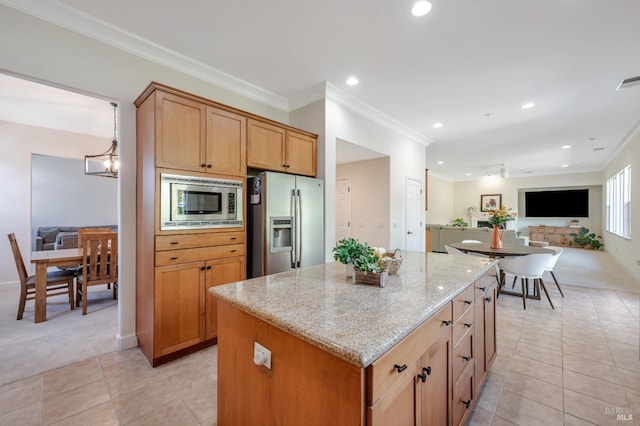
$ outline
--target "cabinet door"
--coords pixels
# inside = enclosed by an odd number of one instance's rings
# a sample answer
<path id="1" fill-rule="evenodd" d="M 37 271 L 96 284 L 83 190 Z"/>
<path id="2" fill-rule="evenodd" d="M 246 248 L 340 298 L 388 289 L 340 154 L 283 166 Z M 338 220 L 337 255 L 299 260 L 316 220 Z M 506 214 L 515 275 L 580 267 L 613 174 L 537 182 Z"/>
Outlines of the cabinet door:
<path id="1" fill-rule="evenodd" d="M 484 380 L 485 372 L 485 307 L 487 292 L 489 284 L 483 276 L 475 285 L 475 290 L 474 331 L 474 375 L 476 379 L 476 389 L 479 389 Z"/>
<path id="2" fill-rule="evenodd" d="M 217 299 L 208 292 L 211 287 L 245 279 L 245 257 L 236 257 L 232 258 L 214 260 L 206 262 L 206 290 L 205 294 L 206 304 L 206 313 L 205 336 L 206 340 L 211 339 L 217 336 Z"/>
<path id="3" fill-rule="evenodd" d="M 174 95 L 158 91 L 156 107 L 156 166 L 185 170 L 204 171 L 205 146 L 204 142 L 205 130 L 205 105 Z"/>
<path id="4" fill-rule="evenodd" d="M 497 352 L 496 331 L 496 307 L 497 285 L 494 283 L 488 288 L 484 304 L 485 344 L 485 352 L 484 356 L 485 362 L 485 371 L 489 371 L 490 367 L 494 360 Z"/>
<path id="5" fill-rule="evenodd" d="M 200 262 L 159 267 L 155 267 L 155 316 L 154 320 L 155 332 L 155 339 L 154 356 L 159 357 L 196 344 L 204 340 L 204 297 L 205 273 L 204 263 Z"/>
<path id="6" fill-rule="evenodd" d="M 545 241 L 548 241 L 550 245 L 558 246 L 559 245 L 563 245 L 564 237 L 564 229 L 562 228 L 551 228 L 547 229 L 547 240 Z"/>
<path id="7" fill-rule="evenodd" d="M 545 229 L 542 229 L 538 227 L 529 227 L 529 237 L 530 241 L 546 241 L 546 233 Z"/>
<path id="8" fill-rule="evenodd" d="M 246 118 L 236 114 L 209 106 L 206 106 L 206 164 L 207 172 L 238 176 L 242 176 L 246 175 Z"/>
<path id="9" fill-rule="evenodd" d="M 367 426 L 384 426 L 388 425 L 407 426 L 412 426 L 420 424 L 416 416 L 416 404 L 418 400 L 416 393 L 417 387 L 415 383 L 416 379 L 415 374 L 408 374 L 392 387 L 385 396 L 380 399 L 376 404 L 368 410 L 367 417 Z"/>
<path id="10" fill-rule="evenodd" d="M 285 132 L 284 128 L 253 120 L 248 120 L 247 151 L 247 165 L 250 167 L 278 171 L 286 171 L 285 154 Z"/>
<path id="11" fill-rule="evenodd" d="M 289 130 L 286 131 L 286 164 L 287 172 L 290 173 L 315 177 L 316 175 L 316 138 L 300 133 Z"/>
<path id="12" fill-rule="evenodd" d="M 419 375 L 416 382 L 418 401 L 417 406 L 418 424 L 432 426 L 449 425 L 451 417 L 451 394 L 452 388 L 451 369 L 451 334 L 442 337 L 432 345 L 420 359 L 417 373 L 426 375 L 424 383 Z"/>

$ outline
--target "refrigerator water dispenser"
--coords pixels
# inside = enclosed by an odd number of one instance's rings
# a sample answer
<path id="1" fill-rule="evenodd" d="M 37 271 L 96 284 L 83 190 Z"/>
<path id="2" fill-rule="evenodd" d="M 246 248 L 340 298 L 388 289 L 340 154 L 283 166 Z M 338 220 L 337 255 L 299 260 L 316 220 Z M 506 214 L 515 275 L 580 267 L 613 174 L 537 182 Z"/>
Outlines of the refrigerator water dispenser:
<path id="1" fill-rule="evenodd" d="M 292 249 L 292 230 L 293 218 L 289 216 L 290 217 L 271 217 L 270 220 L 271 242 L 270 251 L 271 253 L 290 252 Z"/>

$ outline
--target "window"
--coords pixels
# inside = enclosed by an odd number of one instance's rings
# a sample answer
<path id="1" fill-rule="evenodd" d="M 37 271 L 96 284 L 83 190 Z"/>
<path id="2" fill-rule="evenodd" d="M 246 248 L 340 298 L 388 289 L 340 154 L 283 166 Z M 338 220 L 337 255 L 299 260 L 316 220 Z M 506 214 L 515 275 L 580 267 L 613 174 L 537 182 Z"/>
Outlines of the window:
<path id="1" fill-rule="evenodd" d="M 606 186 L 606 230 L 622 237 L 627 238 L 631 237 L 630 229 L 631 207 L 631 166 L 629 165 L 608 180 Z"/>

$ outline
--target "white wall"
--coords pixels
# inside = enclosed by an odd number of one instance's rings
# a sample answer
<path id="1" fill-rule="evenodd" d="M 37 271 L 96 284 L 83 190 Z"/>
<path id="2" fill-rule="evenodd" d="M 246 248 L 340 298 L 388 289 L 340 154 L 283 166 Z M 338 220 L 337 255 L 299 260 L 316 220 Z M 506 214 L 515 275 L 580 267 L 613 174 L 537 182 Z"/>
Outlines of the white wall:
<path id="1" fill-rule="evenodd" d="M 54 156 L 33 154 L 32 159 L 32 213 L 31 217 L 32 234 L 35 238 L 37 230 L 40 226 L 72 226 L 117 225 L 117 179 L 84 175 L 84 160 L 79 158 L 63 158 Z M 87 154 L 99 153 L 108 148 L 110 141 L 105 144 L 104 138 L 97 148 L 82 147 Z M 47 143 L 55 143 L 55 140 L 49 139 Z"/>
<path id="2" fill-rule="evenodd" d="M 428 200 L 427 209 L 425 213 L 425 224 L 448 224 L 457 217 L 466 217 L 461 215 L 454 216 L 453 209 L 453 202 L 454 198 L 453 189 L 453 182 L 439 177 L 429 173 L 427 193 Z"/>
<path id="3" fill-rule="evenodd" d="M 135 208 L 136 204 L 135 135 L 135 107 L 132 103 L 152 80 L 269 118 L 286 123 L 288 119 L 288 113 L 249 99 L 182 73 L 133 55 L 5 6 L 0 5 L 0 25 L 3 35 L 0 39 L 0 69 L 90 94 L 95 94 L 119 103 L 119 147 L 121 166 L 118 182 L 120 239 L 121 243 L 120 287 L 119 291 L 117 348 L 136 346 L 135 329 Z M 28 191 L 30 182 L 29 177 L 3 169 L 1 173 L 9 180 L 3 179 L 1 185 L 11 185 L 10 191 Z M 11 207 L 11 214 L 29 215 L 30 207 L 27 203 Z M 61 155 L 56 148 L 51 149 L 50 155 Z M 25 247 L 30 243 L 28 239 L 20 243 Z"/>
<path id="4" fill-rule="evenodd" d="M 624 148 L 620 150 L 605 170 L 603 174 L 603 183 L 628 165 L 631 165 L 631 186 L 632 192 L 631 197 L 632 201 L 631 210 L 631 239 L 626 239 L 605 231 L 602 235 L 604 240 L 606 250 L 612 253 L 624 268 L 640 280 L 640 131 L 637 131 Z"/>
<path id="5" fill-rule="evenodd" d="M 371 160 L 340 164 L 336 167 L 336 178 L 351 177 L 351 236 L 363 242 L 367 242 L 370 246 L 390 248 L 389 219 L 389 196 L 390 192 L 389 157 Z"/>
<path id="6" fill-rule="evenodd" d="M 325 172 L 325 197 L 327 201 L 326 214 L 333 217 L 326 220 L 325 239 L 328 252 L 326 258 L 331 260 L 330 251 L 335 244 L 335 189 L 336 171 L 335 154 L 336 140 L 340 139 L 389 156 L 389 204 L 380 208 L 389 208 L 389 247 L 406 249 L 405 208 L 406 177 L 410 177 L 424 183 L 425 161 L 425 146 L 403 134 L 359 114 L 328 97 L 326 103 L 325 157 L 326 161 Z M 424 233 L 420 233 L 421 237 L 421 249 L 424 250 Z M 376 188 L 371 188 L 372 194 Z M 421 209 L 424 210 L 424 200 Z"/>

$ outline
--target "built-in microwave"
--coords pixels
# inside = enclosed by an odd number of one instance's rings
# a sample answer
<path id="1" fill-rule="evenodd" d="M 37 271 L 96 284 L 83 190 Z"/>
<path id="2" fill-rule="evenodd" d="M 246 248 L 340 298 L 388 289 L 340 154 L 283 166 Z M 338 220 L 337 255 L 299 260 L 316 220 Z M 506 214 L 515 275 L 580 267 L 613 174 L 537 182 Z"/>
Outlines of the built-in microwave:
<path id="1" fill-rule="evenodd" d="M 236 227 L 241 227 L 243 223 L 243 181 L 239 180 L 222 179 L 161 173 L 161 230 L 201 228 Z"/>

